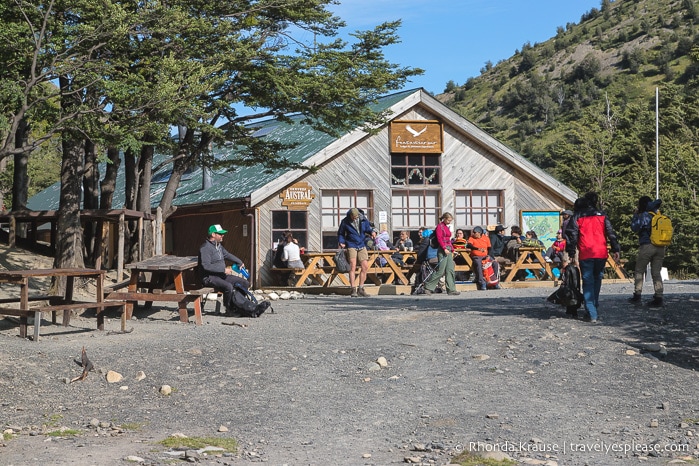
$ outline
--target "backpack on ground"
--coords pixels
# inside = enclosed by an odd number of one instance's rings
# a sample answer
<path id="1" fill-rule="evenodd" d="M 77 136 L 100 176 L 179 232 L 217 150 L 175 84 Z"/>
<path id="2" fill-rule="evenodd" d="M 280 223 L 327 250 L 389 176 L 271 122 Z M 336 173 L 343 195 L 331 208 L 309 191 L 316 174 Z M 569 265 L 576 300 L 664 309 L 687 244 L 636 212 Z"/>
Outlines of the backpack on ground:
<path id="1" fill-rule="evenodd" d="M 559 304 L 565 307 L 567 311 L 576 311 L 581 307 L 583 300 L 583 296 L 580 290 L 581 280 L 579 269 L 575 266 L 569 263 L 564 269 L 561 275 L 562 279 L 560 287 L 546 299 L 555 304 Z"/>
<path id="2" fill-rule="evenodd" d="M 662 247 L 667 246 L 671 243 L 673 232 L 673 228 L 671 219 L 658 211 L 656 212 L 651 212 L 652 216 L 651 227 L 650 240 L 653 245 Z"/>
<path id="3" fill-rule="evenodd" d="M 258 302 L 254 294 L 249 291 L 249 290 L 239 283 L 233 285 L 232 304 L 242 316 L 256 318 L 272 305 L 269 301 Z"/>
<path id="4" fill-rule="evenodd" d="M 483 277 L 488 288 L 495 288 L 499 284 L 500 280 L 498 263 L 492 260 L 487 256 L 482 259 Z"/>

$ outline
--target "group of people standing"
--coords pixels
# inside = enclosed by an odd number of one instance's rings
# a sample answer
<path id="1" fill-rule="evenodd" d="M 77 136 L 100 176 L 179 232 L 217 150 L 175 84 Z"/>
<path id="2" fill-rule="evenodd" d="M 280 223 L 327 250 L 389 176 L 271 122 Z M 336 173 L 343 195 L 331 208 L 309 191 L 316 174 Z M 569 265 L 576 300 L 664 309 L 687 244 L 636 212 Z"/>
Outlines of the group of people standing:
<path id="1" fill-rule="evenodd" d="M 600 209 L 598 195 L 592 191 L 575 201 L 573 211 L 565 210 L 561 213 L 563 220 L 555 241 L 546 258 L 558 257 L 564 267 L 578 267 L 582 281 L 582 294 L 586 312 L 584 318 L 596 323 L 599 315 L 599 296 L 609 251 L 615 261 L 619 262 L 620 246 L 615 231 L 607 215 Z M 523 244 L 528 240 L 536 240 L 534 232 L 528 232 L 523 239 L 520 228 L 512 225 L 510 237 L 504 235 L 505 226 L 497 225 L 489 236 L 480 226 L 474 227 L 469 238 L 465 239 L 463 230 L 458 230 L 453 240 L 451 226 L 453 216 L 445 211 L 434 231 L 437 266 L 435 271 L 424 283 L 425 295 L 433 295 L 441 278 L 444 277 L 447 295 L 456 295 L 454 253 L 455 249 L 464 248 L 468 250 L 473 263 L 474 280 L 479 290 L 487 289 L 483 273 L 483 260 L 494 260 L 493 267 L 504 263 L 507 244 L 512 241 Z M 235 289 L 248 290 L 249 282 L 235 274 L 225 261 L 243 267 L 242 261 L 222 247 L 221 242 L 226 232 L 220 225 L 213 225 L 209 228 L 207 240 L 200 248 L 199 263 L 203 283 L 223 292 L 223 300 L 227 310 L 242 309 L 249 315 L 255 317 L 264 313 L 270 303 L 252 303 L 237 294 Z M 666 247 L 654 245 L 651 241 L 651 228 L 654 214 L 658 212 L 662 200 L 641 196 L 631 222 L 631 229 L 639 236 L 639 247 L 634 276 L 634 292 L 629 302 L 641 303 L 644 273 L 649 264 L 655 295 L 648 305 L 655 307 L 663 306 L 663 285 L 661 273 Z M 338 246 L 346 250 L 353 297 L 368 297 L 364 287 L 369 266 L 366 237 L 377 238 L 372 225 L 360 209 L 352 208 L 341 222 L 338 231 Z M 303 267 L 298 243 L 288 231 L 280 257 L 291 267 Z M 395 245 L 400 249 L 412 249 L 412 244 L 407 231 L 403 231 Z"/>
<path id="2" fill-rule="evenodd" d="M 582 293 L 585 309 L 584 319 L 596 324 L 599 316 L 599 297 L 606 264 L 610 251 L 613 259 L 618 262 L 620 257 L 620 246 L 614 229 L 606 213 L 600 210 L 598 193 L 590 192 L 575 201 L 574 210 L 561 211 L 562 222 L 555 241 L 546 253 L 547 261 L 559 263 L 564 267 L 573 266 L 579 269 L 582 280 Z M 529 232 L 523 237 L 518 226 L 511 227 L 511 236 L 504 236 L 505 227 L 498 224 L 489 236 L 480 226 L 473 228 L 470 237 L 466 240 L 463 230 L 457 230 L 453 240 L 451 226 L 454 217 L 448 211 L 442 215 L 434 231 L 437 266 L 435 271 L 424 283 L 425 295 L 432 295 L 443 276 L 447 295 L 458 295 L 455 284 L 454 249 L 468 248 L 473 264 L 474 280 L 479 290 L 487 289 L 483 274 L 483 259 L 493 259 L 496 267 L 507 261 L 506 254 L 507 245 L 511 240 L 523 245 L 528 241 L 538 241 L 534 232 Z M 639 235 L 639 251 L 636 263 L 633 296 L 628 300 L 634 304 L 641 301 L 645 269 L 650 264 L 655 296 L 647 305 L 655 307 L 663 306 L 663 286 L 661 272 L 666 247 L 655 246 L 650 241 L 652 217 L 661 205 L 660 199 L 653 201 L 646 195 L 639 199 L 630 228 Z M 341 248 L 347 248 L 350 265 L 350 281 L 353 287 L 351 296 L 368 296 L 363 288 L 368 266 L 368 257 L 364 243 L 364 236 L 371 233 L 371 224 L 359 209 L 352 209 L 341 223 L 338 233 L 338 242 Z M 358 260 L 360 264 L 359 278 L 355 281 L 355 268 Z"/>
<path id="3" fill-rule="evenodd" d="M 620 247 L 616 234 L 608 217 L 599 207 L 599 199 L 596 193 L 590 192 L 575 201 L 574 209 L 565 225 L 566 252 L 571 260 L 572 265 L 579 268 L 582 281 L 582 293 L 586 313 L 584 319 L 596 324 L 599 314 L 599 298 L 604 271 L 610 249 L 614 261 L 619 262 Z M 661 200 L 652 201 L 648 196 L 641 196 L 631 222 L 631 228 L 639 237 L 639 249 L 634 274 L 634 295 L 628 300 L 633 303 L 640 303 L 646 267 L 650 264 L 655 297 L 647 304 L 652 307 L 659 307 L 663 305 L 663 285 L 661 271 L 666 247 L 652 245 L 650 238 L 653 215 L 657 212 L 661 204 Z"/>

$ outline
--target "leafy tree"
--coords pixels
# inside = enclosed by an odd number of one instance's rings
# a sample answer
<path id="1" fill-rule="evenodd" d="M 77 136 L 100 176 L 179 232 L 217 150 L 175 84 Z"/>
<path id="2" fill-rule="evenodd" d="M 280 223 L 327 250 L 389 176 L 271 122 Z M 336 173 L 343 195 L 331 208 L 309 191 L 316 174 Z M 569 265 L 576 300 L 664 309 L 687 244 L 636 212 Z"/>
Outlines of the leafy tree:
<path id="1" fill-rule="evenodd" d="M 630 74 L 635 74 L 639 72 L 646 60 L 642 49 L 634 48 L 630 50 L 624 50 L 622 61 L 622 65 L 629 70 Z"/>
<path id="2" fill-rule="evenodd" d="M 334 135 L 365 123 L 368 132 L 385 118 L 369 108 L 381 94 L 402 88 L 408 78 L 423 71 L 390 63 L 384 57 L 382 49 L 399 41 L 396 32 L 401 22 L 384 23 L 369 31 L 355 31 L 353 44 L 335 38 L 343 22 L 325 9 L 330 0 L 243 0 L 225 3 L 200 0 L 102 2 L 53 0 L 40 5 L 19 1 L 1 5 L 9 26 L 0 35 L 0 53 L 9 66 L 0 77 L 0 103 L 2 107 L 0 160 L 13 153 L 26 155 L 57 134 L 61 135 L 63 156 L 57 266 L 83 265 L 79 215 L 81 183 L 87 190 L 90 206 L 96 203 L 97 184 L 94 171 L 96 146 L 125 148 L 129 206 L 150 212 L 150 175 L 155 147 L 172 151 L 172 172 L 160 203 L 166 217 L 173 212 L 172 199 L 183 173 L 192 166 L 215 163 L 208 157 L 209 145 L 231 140 L 240 149 L 238 157 L 225 163 L 228 168 L 259 164 L 269 168 L 290 165 L 278 157 L 281 145 L 252 137 L 246 124 L 258 118 L 273 117 L 288 121 L 288 114 L 302 113 L 303 123 Z M 51 123 L 42 135 L 32 140 L 18 136 L 18 129 L 37 120 L 39 115 Z M 174 144 L 168 133 L 174 124 L 183 128 L 182 137 Z M 239 115 L 240 105 L 261 110 L 253 115 Z M 101 188 L 108 198 L 112 170 Z M 118 151 L 110 150 L 110 159 L 118 165 Z M 315 40 L 300 40 L 310 32 Z"/>

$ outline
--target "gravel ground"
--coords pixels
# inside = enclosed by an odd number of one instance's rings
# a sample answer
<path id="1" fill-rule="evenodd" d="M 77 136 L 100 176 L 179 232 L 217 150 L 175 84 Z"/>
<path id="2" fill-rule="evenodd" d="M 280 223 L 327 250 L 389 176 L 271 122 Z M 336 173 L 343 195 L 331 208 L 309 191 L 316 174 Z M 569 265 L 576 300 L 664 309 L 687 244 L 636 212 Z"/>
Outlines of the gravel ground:
<path id="1" fill-rule="evenodd" d="M 0 420 L 7 436 L 0 444 L 0 463 L 7 465 L 36 464 L 126 464 L 127 459 L 155 465 L 172 464 L 176 452 L 156 443 L 176 433 L 194 437 L 233 438 L 240 443 L 238 453 L 200 453 L 184 460 L 206 464 L 334 465 L 447 464 L 455 454 L 479 441 L 484 449 L 504 451 L 522 464 L 575 465 L 659 465 L 681 460 L 699 462 L 699 401 L 697 395 L 699 282 L 666 282 L 666 307 L 661 311 L 626 303 L 631 284 L 604 285 L 599 325 L 564 318 L 562 309 L 544 301 L 554 288 L 535 288 L 469 292 L 456 296 L 378 296 L 364 299 L 321 295 L 274 303 L 274 311 L 255 320 L 206 315 L 203 326 L 179 323 L 177 312 L 167 306 L 137 311 L 127 333 L 119 333 L 119 316 L 111 313 L 104 332 L 95 331 L 95 317 L 75 316 L 68 328 L 43 322 L 40 342 L 19 339 L 17 323 L 8 318 L 0 321 Z M 79 362 L 83 346 L 95 367 L 84 380 L 68 383 L 83 372 Z M 107 371 L 120 372 L 124 380 L 109 384 Z M 77 435 L 46 435 L 62 428 L 77 430 Z M 162 385 L 173 387 L 170 396 L 160 393 Z M 385 357 L 385 367 L 376 362 Z"/>

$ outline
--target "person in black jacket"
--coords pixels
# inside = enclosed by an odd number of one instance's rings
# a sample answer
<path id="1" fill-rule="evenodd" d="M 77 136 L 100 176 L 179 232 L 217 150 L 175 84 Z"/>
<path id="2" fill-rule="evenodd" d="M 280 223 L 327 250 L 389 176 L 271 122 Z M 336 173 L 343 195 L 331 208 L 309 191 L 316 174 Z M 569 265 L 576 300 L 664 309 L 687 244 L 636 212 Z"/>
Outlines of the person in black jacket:
<path id="1" fill-rule="evenodd" d="M 223 237 L 227 232 L 218 223 L 209 227 L 207 240 L 201 245 L 198 260 L 198 264 L 202 282 L 206 286 L 212 286 L 215 290 L 223 292 L 223 302 L 227 313 L 234 313 L 235 307 L 250 317 L 259 317 L 271 304 L 267 300 L 257 304 L 249 300 L 246 295 L 250 284 L 247 280 L 234 274 L 232 267 L 226 266 L 226 260 L 238 265 L 240 268 L 244 267 L 243 261 L 226 250 L 221 244 Z M 237 287 L 241 291 L 236 291 Z"/>

